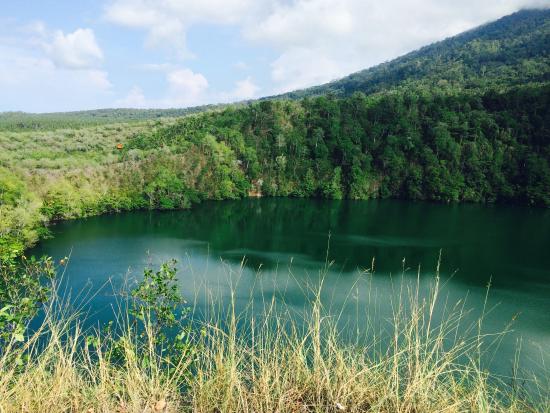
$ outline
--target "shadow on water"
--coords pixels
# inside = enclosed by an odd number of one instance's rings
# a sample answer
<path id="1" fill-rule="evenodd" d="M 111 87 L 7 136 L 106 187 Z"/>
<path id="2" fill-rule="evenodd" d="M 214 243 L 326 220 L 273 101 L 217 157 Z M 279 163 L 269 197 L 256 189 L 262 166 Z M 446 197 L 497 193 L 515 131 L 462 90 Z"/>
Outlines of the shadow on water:
<path id="1" fill-rule="evenodd" d="M 419 266 L 423 289 L 428 290 L 441 249 L 443 292 L 447 301 L 453 303 L 468 295 L 468 302 L 478 316 L 483 305 L 487 284 L 492 281 L 487 308 L 497 307 L 487 315 L 485 322 L 488 330 L 501 331 L 512 319 L 517 317 L 513 332 L 500 344 L 497 365 L 502 372 L 508 373 L 517 339 L 523 338 L 525 359 L 534 359 L 538 350 L 550 351 L 550 211 L 509 206 L 449 205 L 392 201 L 335 201 L 280 198 L 216 202 L 207 202 L 188 211 L 166 212 L 135 212 L 60 223 L 53 228 L 54 238 L 44 241 L 31 252 L 37 255 L 46 254 L 59 258 L 72 253 L 67 275 L 68 288 L 75 291 L 101 286 L 109 280 L 113 283 L 94 296 L 89 305 L 93 321 L 108 319 L 114 299 L 110 291 L 119 288 L 130 273 L 138 276 L 150 260 L 156 264 L 174 257 L 180 261 L 180 283 L 184 296 L 199 301 L 214 290 L 222 302 L 228 299 L 234 275 L 239 273 L 236 286 L 238 304 L 244 307 L 251 300 L 259 302 L 270 296 L 300 310 L 305 304 L 306 286 L 316 282 L 327 258 L 332 264 L 324 282 L 324 300 L 344 312 L 343 322 L 358 328 L 360 323 L 357 308 L 376 313 L 383 320 L 390 310 L 388 298 L 404 279 L 415 282 Z M 375 271 L 368 283 L 364 279 L 364 271 L 374 264 Z M 527 362 L 525 366 L 536 366 L 536 361 Z"/>

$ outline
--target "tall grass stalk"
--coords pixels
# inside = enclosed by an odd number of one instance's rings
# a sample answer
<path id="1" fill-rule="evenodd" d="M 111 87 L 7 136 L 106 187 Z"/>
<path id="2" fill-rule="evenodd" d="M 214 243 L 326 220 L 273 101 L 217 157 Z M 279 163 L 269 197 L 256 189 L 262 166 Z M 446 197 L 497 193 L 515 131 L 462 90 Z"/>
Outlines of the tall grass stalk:
<path id="1" fill-rule="evenodd" d="M 512 385 L 482 369 L 483 346 L 496 337 L 482 334 L 480 320 L 467 329 L 462 326 L 466 312 L 463 301 L 449 307 L 442 321 L 434 316 L 440 300 L 439 275 L 437 274 L 428 296 L 420 292 L 420 283 L 402 287 L 393 302 L 392 333 L 365 334 L 356 329 L 357 338 L 350 340 L 342 333 L 338 315 L 332 313 L 322 304 L 322 281 L 302 317 L 296 317 L 293 310 L 271 297 L 265 297 L 264 309 L 250 307 L 238 312 L 233 294 L 227 309 L 212 297 L 208 314 L 189 320 L 196 325 L 189 337 L 195 350 L 170 359 L 157 344 L 150 321 L 145 322 L 143 330 L 134 328 L 124 306 L 120 307 L 117 329 L 82 331 L 78 316 L 65 312 L 56 300 L 48 306 L 42 326 L 22 345 L 15 345 L 3 350 L 0 359 L 0 413 L 33 412 L 141 413 L 146 412 L 289 412 L 388 412 L 419 413 L 442 412 L 544 412 L 550 409 L 548 384 L 534 383 L 539 393 L 530 399 Z M 367 325 L 377 325 L 370 319 Z"/>

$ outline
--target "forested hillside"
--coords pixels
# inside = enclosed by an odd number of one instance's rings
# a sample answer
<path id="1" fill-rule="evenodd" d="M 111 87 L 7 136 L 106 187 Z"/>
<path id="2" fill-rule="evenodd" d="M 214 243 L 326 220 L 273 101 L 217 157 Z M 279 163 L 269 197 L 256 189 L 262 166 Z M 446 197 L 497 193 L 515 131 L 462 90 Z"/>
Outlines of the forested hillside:
<path id="1" fill-rule="evenodd" d="M 220 159 L 227 163 L 218 176 L 212 178 L 214 193 L 203 187 L 200 179 L 191 182 L 181 168 L 175 167 L 166 172 L 200 193 L 219 198 L 242 196 L 251 184 L 255 193 L 271 196 L 285 196 L 366 199 L 387 197 L 420 200 L 490 202 L 503 201 L 546 206 L 550 206 L 550 101 L 550 85 L 517 87 L 505 92 L 489 91 L 482 95 L 457 93 L 410 91 L 370 96 L 358 93 L 349 98 L 320 97 L 298 101 L 265 101 L 240 109 L 229 108 L 221 112 L 187 118 L 152 134 L 140 134 L 130 140 L 123 159 L 164 156 L 168 153 L 185 157 L 191 151 L 209 146 L 213 147 L 212 160 Z M 205 168 L 204 173 L 214 173 L 216 167 Z"/>
<path id="2" fill-rule="evenodd" d="M 289 93 L 281 97 L 294 99 L 331 93 L 340 96 L 349 96 L 358 90 L 368 94 L 398 88 L 425 88 L 440 91 L 446 89 L 463 89 L 476 91 L 480 88 L 495 87 L 500 88 L 532 82 L 545 82 L 550 80 L 550 9 L 544 10 L 524 10 L 459 35 L 428 46 L 386 63 L 355 73 L 336 81 L 327 84 Z"/>

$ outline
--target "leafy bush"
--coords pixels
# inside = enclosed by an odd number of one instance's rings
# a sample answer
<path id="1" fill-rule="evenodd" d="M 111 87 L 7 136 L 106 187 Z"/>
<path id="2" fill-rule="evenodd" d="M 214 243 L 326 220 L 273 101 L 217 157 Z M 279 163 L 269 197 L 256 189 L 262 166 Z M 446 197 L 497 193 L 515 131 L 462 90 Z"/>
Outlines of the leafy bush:
<path id="1" fill-rule="evenodd" d="M 196 196 L 194 192 L 188 188 L 182 180 L 178 177 L 176 173 L 165 168 L 156 171 L 155 177 L 145 186 L 145 193 L 149 202 L 150 208 L 162 209 L 166 210 L 175 209 L 185 209 L 190 207 L 192 202 L 196 200 Z"/>
<path id="2" fill-rule="evenodd" d="M 25 184 L 21 180 L 4 168 L 0 168 L 0 205 L 4 204 L 11 205 L 15 205 L 25 194 L 27 190 Z"/>
<path id="3" fill-rule="evenodd" d="M 50 298 L 50 290 L 48 284 L 55 276 L 55 270 L 52 259 L 45 257 L 38 260 L 33 257 L 28 259 L 24 256 L 19 260 L 15 256 L 7 257 L 0 257 L 0 349 L 13 342 L 21 342 L 25 340 L 24 336 L 26 332 L 27 325 L 37 313 L 41 305 Z"/>

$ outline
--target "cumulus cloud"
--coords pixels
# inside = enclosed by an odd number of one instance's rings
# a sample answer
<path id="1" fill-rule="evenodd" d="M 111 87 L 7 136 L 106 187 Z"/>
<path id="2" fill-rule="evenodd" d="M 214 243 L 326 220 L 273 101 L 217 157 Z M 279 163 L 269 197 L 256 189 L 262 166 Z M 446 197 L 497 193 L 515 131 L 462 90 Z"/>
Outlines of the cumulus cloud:
<path id="1" fill-rule="evenodd" d="M 481 2 L 474 0 L 419 0 L 413 1 L 391 0 L 341 0 L 337 2 L 329 0 L 297 0 L 278 4 L 271 13 L 254 26 L 244 27 L 243 32 L 248 39 L 263 44 L 268 44 L 277 49 L 281 55 L 272 63 L 272 77 L 278 87 L 278 92 L 328 81 L 393 58 L 434 41 L 448 37 L 526 7 L 548 5 L 549 1 L 515 0 L 485 0 Z"/>
<path id="2" fill-rule="evenodd" d="M 344 58 L 336 59 L 332 56 L 323 54 L 326 52 L 321 48 L 290 47 L 289 49 L 283 52 L 276 60 L 271 63 L 271 76 L 276 86 L 272 93 L 280 93 L 322 83 L 339 77 L 343 74 L 351 73 L 361 67 L 361 64 Z"/>
<path id="3" fill-rule="evenodd" d="M 237 99 L 251 99 L 255 97 L 260 88 L 253 82 L 251 77 L 247 77 L 247 78 L 236 82 L 236 87 L 232 95 Z"/>
<path id="4" fill-rule="evenodd" d="M 188 68 L 175 67 L 172 65 L 154 65 L 152 68 L 147 65 L 146 70 L 151 70 L 164 72 L 166 87 L 160 97 L 148 98 L 140 86 L 134 85 L 124 98 L 115 101 L 114 106 L 119 107 L 142 108 L 166 108 L 196 106 L 210 102 L 211 96 L 207 79 L 200 73 L 196 73 Z"/>
<path id="5" fill-rule="evenodd" d="M 229 24 L 237 24 L 257 9 L 262 0 L 210 0 L 206 1 L 186 0 L 159 1 L 154 0 L 114 0 L 106 6 L 104 16 L 107 21 L 127 27 L 145 30 L 147 34 L 146 45 L 151 46 L 170 46 L 177 51 L 179 55 L 187 57 L 191 55 L 186 46 L 186 33 L 189 28 L 198 23 Z"/>
<path id="6" fill-rule="evenodd" d="M 145 97 L 142 89 L 138 86 L 133 86 L 126 96 L 122 99 L 117 100 L 115 103 L 115 107 L 130 108 L 143 108 L 147 107 L 147 101 Z"/>
<path id="7" fill-rule="evenodd" d="M 188 68 L 175 68 L 171 65 L 160 65 L 153 70 L 163 70 L 165 75 L 166 88 L 160 96 L 150 98 L 146 97 L 142 89 L 138 86 L 133 86 L 124 98 L 115 101 L 114 106 L 119 107 L 144 108 L 165 108 L 197 106 L 206 104 L 217 103 L 224 103 L 245 100 L 255 98 L 260 88 L 256 85 L 251 77 L 239 80 L 235 82 L 233 89 L 226 91 L 219 92 L 211 89 L 207 79 L 203 74 L 195 72 Z"/>
<path id="8" fill-rule="evenodd" d="M 325 44 L 326 40 L 337 41 L 343 39 L 352 34 L 355 28 L 356 21 L 352 13 L 355 5 L 361 3 L 357 1 L 341 0 L 337 2 L 330 0 L 308 0 L 280 4 L 276 3 L 271 13 L 266 16 L 257 23 L 244 28 L 247 35 L 254 40 L 266 41 L 278 47 L 285 48 L 289 45 L 296 47 L 313 47 Z"/>
<path id="9" fill-rule="evenodd" d="M 197 105 L 203 103 L 204 93 L 208 88 L 209 86 L 207 79 L 202 74 L 193 72 L 192 70 L 186 68 L 170 71 L 167 75 L 167 79 L 169 90 L 167 100 L 174 106 L 184 106 Z"/>
<path id="10" fill-rule="evenodd" d="M 46 51 L 51 58 L 58 66 L 73 69 L 85 69 L 97 66 L 103 60 L 103 53 L 96 41 L 94 33 L 91 29 L 84 29 L 80 28 L 71 33 L 65 34 L 61 30 L 56 31 L 51 42 L 46 42 L 44 45 Z"/>
<path id="11" fill-rule="evenodd" d="M 112 87 L 112 83 L 109 81 L 107 72 L 102 70 L 87 70 L 86 73 L 91 83 L 98 88 L 104 90 L 108 90 Z"/>
<path id="12" fill-rule="evenodd" d="M 548 0 L 418 0 L 219 0 L 201 1 L 185 0 L 158 1 L 154 0 L 113 0 L 105 9 L 106 19 L 114 23 L 143 30 L 147 33 L 147 45 L 170 45 L 185 57 L 191 54 L 186 45 L 186 32 L 196 23 L 229 24 L 239 27 L 244 39 L 275 51 L 278 55 L 271 64 L 271 76 L 277 92 L 328 81 L 390 59 L 431 42 L 453 35 L 526 7 L 544 7 L 550 5 Z"/>
<path id="13" fill-rule="evenodd" d="M 5 46 L 0 44 L 0 90 L 2 90 L 2 98 L 0 102 L 0 110 L 22 110 L 39 112 L 48 111 L 60 111 L 80 109 L 90 109 L 106 106 L 112 98 L 111 86 L 106 73 L 100 70 L 70 70 L 57 67 L 48 57 L 38 57 L 31 51 L 18 47 Z"/>
<path id="14" fill-rule="evenodd" d="M 223 92 L 218 96 L 217 101 L 220 102 L 227 102 L 247 100 L 251 99 L 256 98 L 260 87 L 256 85 L 250 76 L 244 79 L 238 80 L 235 84 L 234 89 L 229 92 Z"/>
<path id="15" fill-rule="evenodd" d="M 103 54 L 91 29 L 78 29 L 70 33 L 49 30 L 43 22 L 38 21 L 19 27 L 15 22 L 0 29 L 0 84 L 3 98 L 0 104 L 0 110 L 21 110 L 44 111 L 71 110 L 78 108 L 92 108 L 104 106 L 111 99 L 112 85 L 106 71 L 101 68 Z"/>
<path id="16" fill-rule="evenodd" d="M 526 7 L 549 7 L 550 0 L 364 0 L 104 0 L 103 19 L 112 24 L 142 32 L 145 47 L 170 49 L 169 56 L 163 55 L 167 63 L 135 64 L 134 68 L 149 72 L 146 77 L 158 76 L 166 84 L 153 98 L 136 84 L 119 100 L 113 97 L 114 89 L 104 65 L 104 53 L 92 28 L 82 27 L 64 31 L 51 29 L 40 20 L 21 27 L 16 19 L 0 18 L 0 82 L 3 98 L 0 105 L 11 105 L 5 109 L 16 109 L 23 100 L 30 102 L 26 107 L 30 109 L 54 110 L 104 106 L 116 102 L 119 106 L 146 107 L 188 106 L 255 98 L 260 91 L 266 95 L 283 92 L 326 82 L 390 59 L 429 43 L 458 33 Z M 260 88 L 248 74 L 255 73 L 264 63 L 250 59 L 250 55 L 236 56 L 227 63 L 232 72 L 243 71 L 235 83 L 218 89 L 212 86 L 203 74 L 186 67 L 185 59 L 209 50 L 189 50 L 187 34 L 196 25 L 232 26 L 240 36 L 240 41 L 265 50 L 265 56 L 271 56 L 267 68 L 271 79 Z M 146 91 L 154 89 L 143 83 Z M 214 85 L 221 80 L 212 78 Z M 238 62 L 245 57 L 247 62 Z"/>

